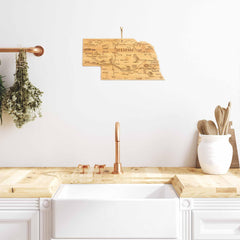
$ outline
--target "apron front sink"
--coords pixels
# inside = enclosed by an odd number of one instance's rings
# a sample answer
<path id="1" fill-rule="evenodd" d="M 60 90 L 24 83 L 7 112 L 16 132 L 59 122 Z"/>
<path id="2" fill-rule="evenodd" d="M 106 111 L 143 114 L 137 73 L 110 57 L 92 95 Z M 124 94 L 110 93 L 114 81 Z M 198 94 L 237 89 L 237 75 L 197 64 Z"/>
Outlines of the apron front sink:
<path id="1" fill-rule="evenodd" d="M 74 184 L 69 184 L 61 186 L 55 195 L 52 201 L 52 222 L 53 230 L 52 234 L 54 238 L 109 238 L 113 239 L 130 238 L 160 238 L 176 239 L 178 232 L 178 224 L 179 200 L 171 184 Z"/>

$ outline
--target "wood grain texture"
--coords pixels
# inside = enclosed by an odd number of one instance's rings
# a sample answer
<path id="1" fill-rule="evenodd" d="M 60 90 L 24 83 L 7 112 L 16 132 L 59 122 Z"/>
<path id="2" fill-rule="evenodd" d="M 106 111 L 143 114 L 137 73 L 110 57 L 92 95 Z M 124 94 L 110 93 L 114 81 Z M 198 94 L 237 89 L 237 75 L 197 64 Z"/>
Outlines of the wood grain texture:
<path id="1" fill-rule="evenodd" d="M 83 66 L 101 66 L 101 79 L 104 80 L 165 80 L 160 72 L 158 59 L 153 46 L 146 42 L 138 42 L 134 39 L 83 39 Z"/>
<path id="2" fill-rule="evenodd" d="M 227 197 L 240 197 L 240 169 L 232 169 L 225 175 L 208 175 L 203 173 L 201 169 L 193 168 L 168 168 L 154 167 L 144 168 L 133 167 L 123 168 L 125 174 L 121 175 L 115 175 L 111 173 L 113 169 L 108 167 L 104 171 L 102 174 L 97 174 L 96 169 L 90 169 L 88 173 L 83 175 L 78 168 L 0 168 L 0 198 L 51 198 L 61 184 L 87 184 L 124 183 L 144 183 L 148 184 L 161 183 L 171 183 L 180 197 L 188 198 Z"/>

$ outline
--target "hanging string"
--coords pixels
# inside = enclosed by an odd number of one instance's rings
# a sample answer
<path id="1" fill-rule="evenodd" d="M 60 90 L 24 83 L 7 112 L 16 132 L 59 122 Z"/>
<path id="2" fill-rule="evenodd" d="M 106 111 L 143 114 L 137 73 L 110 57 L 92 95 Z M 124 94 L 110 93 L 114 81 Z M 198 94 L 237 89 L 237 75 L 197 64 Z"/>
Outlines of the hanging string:
<path id="1" fill-rule="evenodd" d="M 121 35 L 121 40 L 123 40 L 123 27 L 120 27 Z"/>

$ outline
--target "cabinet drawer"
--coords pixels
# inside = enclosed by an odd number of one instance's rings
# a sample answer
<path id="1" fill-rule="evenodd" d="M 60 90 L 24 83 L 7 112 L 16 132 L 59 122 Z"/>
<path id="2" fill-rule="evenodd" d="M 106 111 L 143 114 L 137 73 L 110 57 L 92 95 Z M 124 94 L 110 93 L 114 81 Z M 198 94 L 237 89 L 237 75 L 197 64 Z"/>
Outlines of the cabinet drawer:
<path id="1" fill-rule="evenodd" d="M 240 239 L 240 210 L 235 210 L 237 211 L 231 210 L 193 210 L 192 214 L 193 226 L 192 231 L 193 229 L 193 239 L 196 240 L 212 239 L 217 240 L 223 239 L 227 240 L 234 239 Z"/>

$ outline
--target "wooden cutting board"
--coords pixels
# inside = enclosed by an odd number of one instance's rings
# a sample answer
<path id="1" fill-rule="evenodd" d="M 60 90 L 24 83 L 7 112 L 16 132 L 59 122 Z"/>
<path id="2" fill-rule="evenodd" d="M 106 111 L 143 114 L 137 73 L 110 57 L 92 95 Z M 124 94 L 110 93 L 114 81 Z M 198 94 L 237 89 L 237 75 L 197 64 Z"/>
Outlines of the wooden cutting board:
<path id="1" fill-rule="evenodd" d="M 232 128 L 230 128 L 228 133 L 231 134 L 230 140 L 229 140 L 233 148 L 233 155 L 232 162 L 230 168 L 239 168 L 239 160 L 237 146 L 236 141 L 235 130 Z M 200 168 L 200 166 L 198 158 L 198 154 L 197 153 L 197 157 L 196 166 L 198 168 Z M 201 140 L 201 137 L 199 133 L 198 135 L 198 139 L 197 146 L 198 146 Z"/>

